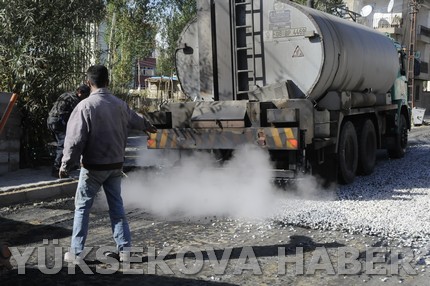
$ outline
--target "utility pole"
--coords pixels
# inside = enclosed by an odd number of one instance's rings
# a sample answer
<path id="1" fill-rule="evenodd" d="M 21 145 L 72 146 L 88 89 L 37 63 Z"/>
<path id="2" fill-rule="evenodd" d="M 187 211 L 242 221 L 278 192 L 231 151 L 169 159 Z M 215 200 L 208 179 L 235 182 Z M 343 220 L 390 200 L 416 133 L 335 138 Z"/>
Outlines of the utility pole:
<path id="1" fill-rule="evenodd" d="M 418 9 L 418 5 L 417 0 L 409 0 L 408 5 L 410 17 L 410 26 L 409 33 L 410 31 L 409 40 L 408 63 L 407 74 L 409 93 L 408 101 L 411 108 L 415 107 L 414 106 L 414 64 L 415 54 L 416 32 L 416 21 Z"/>

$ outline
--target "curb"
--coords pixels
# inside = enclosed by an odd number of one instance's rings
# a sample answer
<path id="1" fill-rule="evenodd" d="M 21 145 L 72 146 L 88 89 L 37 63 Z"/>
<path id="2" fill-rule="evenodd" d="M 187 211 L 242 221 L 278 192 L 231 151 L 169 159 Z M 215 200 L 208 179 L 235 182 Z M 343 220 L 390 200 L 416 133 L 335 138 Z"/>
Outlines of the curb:
<path id="1" fill-rule="evenodd" d="M 73 181 L 60 182 L 47 185 L 39 186 L 30 186 L 26 188 L 18 189 L 13 190 L 0 193 L 0 207 L 10 206 L 15 204 L 26 203 L 35 201 L 62 197 L 73 196 L 75 195 L 78 180 L 71 180 Z"/>

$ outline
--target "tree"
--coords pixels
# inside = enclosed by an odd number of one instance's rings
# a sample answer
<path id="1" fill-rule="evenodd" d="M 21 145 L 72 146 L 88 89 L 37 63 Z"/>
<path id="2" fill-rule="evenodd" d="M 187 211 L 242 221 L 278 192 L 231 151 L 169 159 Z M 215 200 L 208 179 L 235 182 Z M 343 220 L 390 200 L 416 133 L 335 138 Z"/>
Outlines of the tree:
<path id="1" fill-rule="evenodd" d="M 175 51 L 177 47 L 177 43 L 182 31 L 188 22 L 196 16 L 197 11 L 196 4 L 196 0 L 178 0 L 164 1 L 160 0 L 153 3 L 154 18 L 160 19 L 159 24 L 160 41 L 159 44 L 159 54 L 157 60 L 157 69 L 159 74 L 170 75 L 176 73 L 175 66 Z"/>
<path id="2" fill-rule="evenodd" d="M 313 2 L 313 6 L 315 9 L 323 11 L 332 14 L 336 14 L 336 7 L 344 7 L 345 5 L 343 0 L 314 0 Z M 292 1 L 303 5 L 307 5 L 308 0 L 298 0 L 296 1 Z"/>
<path id="3" fill-rule="evenodd" d="M 196 16 L 197 11 L 196 4 L 196 0 L 154 0 L 152 8 L 154 14 L 152 18 L 159 19 L 159 34 L 161 39 L 159 43 L 159 52 L 157 60 L 157 69 L 159 74 L 170 75 L 176 73 L 175 68 L 175 51 L 177 47 L 177 43 L 182 31 L 188 22 Z M 314 0 L 314 8 L 320 10 L 334 14 L 334 9 L 344 2 L 341 0 Z M 296 2 L 303 5 L 307 5 L 307 0 L 297 0 Z"/>
<path id="4" fill-rule="evenodd" d="M 128 88 L 133 79 L 133 68 L 138 59 L 144 58 L 150 55 L 155 48 L 155 39 L 156 27 L 149 14 L 150 0 L 111 0 L 107 2 L 107 21 L 108 27 L 107 42 L 109 46 L 108 68 L 110 69 L 111 81 L 111 87 L 116 90 Z"/>
<path id="5" fill-rule="evenodd" d="M 0 90 L 20 92 L 18 104 L 22 114 L 23 134 L 21 145 L 21 164 L 30 164 L 39 160 L 50 136 L 46 126 L 47 113 L 58 95 L 66 90 L 73 90 L 84 78 L 84 72 L 89 65 L 92 54 L 90 50 L 91 23 L 97 23 L 104 17 L 104 6 L 101 0 L 88 1 L 84 0 L 14 0 L 0 0 Z"/>

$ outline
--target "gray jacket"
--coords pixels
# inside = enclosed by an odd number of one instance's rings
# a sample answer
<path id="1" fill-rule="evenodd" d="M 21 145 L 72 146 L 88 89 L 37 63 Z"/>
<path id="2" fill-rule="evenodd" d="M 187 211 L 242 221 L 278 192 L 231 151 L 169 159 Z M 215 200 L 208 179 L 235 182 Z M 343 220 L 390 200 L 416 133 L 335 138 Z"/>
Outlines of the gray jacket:
<path id="1" fill-rule="evenodd" d="M 68 121 L 62 161 L 62 166 L 66 171 L 70 171 L 73 167 L 78 165 L 82 154 L 82 164 L 86 169 L 103 170 L 121 168 L 124 160 L 125 151 L 128 129 L 146 130 L 151 126 L 150 122 L 145 119 L 129 108 L 125 102 L 111 94 L 109 90 L 105 88 L 100 88 L 90 94 L 90 96 L 79 103 L 73 111 Z"/>

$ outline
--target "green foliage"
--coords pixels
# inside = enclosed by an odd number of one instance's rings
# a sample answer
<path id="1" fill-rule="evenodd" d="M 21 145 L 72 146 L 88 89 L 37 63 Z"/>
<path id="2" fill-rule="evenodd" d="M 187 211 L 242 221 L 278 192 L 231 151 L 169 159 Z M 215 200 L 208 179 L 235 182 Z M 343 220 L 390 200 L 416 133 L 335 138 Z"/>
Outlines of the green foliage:
<path id="1" fill-rule="evenodd" d="M 336 14 L 335 9 L 337 7 L 344 7 L 345 5 L 343 0 L 314 0 L 314 8 L 331 14 Z M 292 1 L 303 5 L 307 6 L 307 0 L 295 0 L 297 1 Z"/>
<path id="2" fill-rule="evenodd" d="M 0 0 L 0 91 L 19 91 L 19 105 L 22 116 L 23 133 L 21 162 L 27 165 L 39 160 L 47 142 L 51 141 L 51 136 L 46 127 L 46 117 L 55 99 L 63 92 L 74 89 L 84 79 L 86 70 L 90 64 L 90 59 L 101 53 L 90 46 L 100 21 L 107 20 L 106 41 L 109 46 L 108 66 L 111 74 L 111 86 L 116 94 L 126 96 L 125 92 L 133 78 L 136 61 L 150 55 L 155 49 L 155 36 L 158 30 L 161 40 L 161 45 L 157 61 L 159 74 L 170 75 L 175 74 L 174 56 L 178 40 L 184 27 L 197 13 L 196 0 L 13 0 Z M 320 1 L 315 1 L 315 8 L 330 12 L 334 5 L 342 4 L 341 0 Z M 306 4 L 306 0 L 300 0 L 301 4 Z"/>
<path id="3" fill-rule="evenodd" d="M 159 74 L 166 75 L 171 75 L 175 73 L 175 50 L 177 47 L 177 43 L 182 31 L 188 22 L 195 17 L 197 12 L 196 5 L 196 0 L 153 0 L 153 18 L 158 19 L 160 36 L 161 36 L 161 43 L 157 60 L 157 70 Z M 343 6 L 343 0 L 314 0 L 314 8 L 323 11 L 334 14 L 334 7 Z M 295 2 L 303 5 L 307 5 L 307 0 L 296 0 Z"/>
<path id="4" fill-rule="evenodd" d="M 109 53 L 108 66 L 110 70 L 111 80 L 111 88 L 118 92 L 124 89 L 130 88 L 129 84 L 133 82 L 134 70 L 136 66 L 136 61 L 149 56 L 155 47 L 155 41 L 156 27 L 148 13 L 150 0 L 112 0 L 107 2 L 107 20 L 108 26 L 106 42 L 109 44 Z"/>
<path id="5" fill-rule="evenodd" d="M 89 64 L 91 55 L 89 38 L 90 34 L 90 23 L 98 23 L 104 15 L 104 7 L 102 1 L 96 0 L 91 1 L 83 0 L 14 0 L 0 0 L 0 90 L 9 91 L 16 90 L 19 94 L 18 105 L 22 113 L 23 135 L 21 157 L 21 164 L 30 164 L 41 156 L 37 150 L 43 149 L 47 141 L 51 141 L 46 126 L 46 117 L 53 102 L 63 91 L 74 89 L 84 78 L 84 73 Z"/>
<path id="6" fill-rule="evenodd" d="M 177 43 L 182 31 L 188 22 L 196 16 L 197 11 L 196 4 L 196 0 L 173 0 L 169 1 L 154 1 L 154 8 L 155 18 L 159 19 L 159 28 L 161 39 L 161 45 L 159 48 L 159 54 L 157 60 L 157 70 L 159 74 L 170 76 L 175 73 L 175 50 L 177 47 Z"/>

